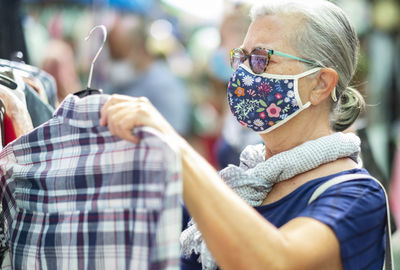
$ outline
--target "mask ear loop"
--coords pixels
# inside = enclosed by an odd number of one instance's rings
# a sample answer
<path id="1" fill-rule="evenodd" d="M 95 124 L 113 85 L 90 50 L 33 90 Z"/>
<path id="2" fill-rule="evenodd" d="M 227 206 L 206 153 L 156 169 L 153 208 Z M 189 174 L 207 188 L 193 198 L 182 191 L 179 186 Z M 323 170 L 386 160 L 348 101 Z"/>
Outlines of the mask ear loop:
<path id="1" fill-rule="evenodd" d="M 302 110 L 306 109 L 311 106 L 311 102 L 309 101 L 307 101 L 304 105 L 303 102 L 301 100 L 298 88 L 298 81 L 299 79 L 307 76 L 319 71 L 322 68 L 318 67 L 306 71 L 297 75 L 294 76 L 294 84 L 295 97 L 297 101 L 298 107 L 299 105 L 300 110 Z"/>
<path id="2" fill-rule="evenodd" d="M 336 90 L 336 86 L 331 92 L 331 96 L 334 102 L 337 102 Z"/>
<path id="3" fill-rule="evenodd" d="M 298 78 L 310 75 L 310 74 L 314 73 L 320 69 L 321 68 L 315 68 L 310 70 L 309 70 L 303 73 L 299 74 L 299 77 Z M 331 92 L 331 96 L 334 102 L 337 102 L 338 98 L 337 100 L 336 89 L 336 85 L 335 87 Z M 305 108 L 309 106 L 311 104 L 304 104 L 307 105 Z"/>

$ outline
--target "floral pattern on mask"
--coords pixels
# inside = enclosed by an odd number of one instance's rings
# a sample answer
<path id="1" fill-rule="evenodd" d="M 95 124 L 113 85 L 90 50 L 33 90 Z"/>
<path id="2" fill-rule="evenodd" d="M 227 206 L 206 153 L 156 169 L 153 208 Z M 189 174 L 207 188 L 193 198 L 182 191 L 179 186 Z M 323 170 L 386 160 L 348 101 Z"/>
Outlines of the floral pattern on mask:
<path id="1" fill-rule="evenodd" d="M 264 131 L 285 119 L 300 109 L 295 96 L 294 85 L 294 79 L 280 79 L 268 78 L 253 74 L 241 67 L 239 67 L 230 79 L 228 86 L 228 102 L 233 114 L 241 124 L 258 132 Z"/>

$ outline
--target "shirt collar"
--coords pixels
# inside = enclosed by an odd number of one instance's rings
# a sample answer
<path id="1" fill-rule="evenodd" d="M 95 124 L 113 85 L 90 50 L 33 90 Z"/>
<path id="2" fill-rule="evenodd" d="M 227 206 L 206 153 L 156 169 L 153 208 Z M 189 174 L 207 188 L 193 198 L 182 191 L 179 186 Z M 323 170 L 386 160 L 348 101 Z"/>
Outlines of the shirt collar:
<path id="1" fill-rule="evenodd" d="M 53 117 L 60 118 L 67 122 L 71 125 L 84 128 L 99 126 L 100 114 L 101 108 L 109 99 L 111 95 L 101 94 L 92 95 L 81 98 L 72 94 L 69 94 L 55 111 Z"/>

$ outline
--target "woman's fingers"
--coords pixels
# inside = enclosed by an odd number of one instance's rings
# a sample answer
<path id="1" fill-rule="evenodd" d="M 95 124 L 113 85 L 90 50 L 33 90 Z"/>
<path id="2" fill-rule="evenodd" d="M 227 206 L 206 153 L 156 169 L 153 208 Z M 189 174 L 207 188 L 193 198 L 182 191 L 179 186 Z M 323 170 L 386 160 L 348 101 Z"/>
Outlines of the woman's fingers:
<path id="1" fill-rule="evenodd" d="M 122 95 L 116 94 L 114 94 L 106 104 L 102 107 L 101 114 L 100 125 L 103 126 L 107 125 L 108 121 L 108 114 L 106 113 L 109 108 L 117 104 L 122 103 L 129 102 L 133 103 L 138 102 L 143 102 L 150 103 L 148 99 L 144 97 L 139 97 L 139 98 Z"/>
<path id="2" fill-rule="evenodd" d="M 120 98 L 120 95 L 112 95 L 112 96 L 103 106 L 101 110 L 101 115 L 100 124 L 101 126 L 105 126 L 107 124 L 107 120 L 108 114 L 106 113 L 109 107 L 113 106 L 113 105 L 124 101 Z"/>
<path id="3" fill-rule="evenodd" d="M 148 99 L 144 97 L 136 98 L 118 95 L 113 95 L 111 99 L 104 105 L 101 111 L 101 115 L 100 124 L 103 126 L 107 125 L 111 133 L 126 140 L 136 143 L 138 142 L 138 138 L 132 133 L 133 128 L 139 126 L 147 126 L 155 128 L 165 134 L 171 133 L 172 129 L 168 123 L 155 108 Z"/>
<path id="4" fill-rule="evenodd" d="M 106 112 L 108 116 L 108 127 L 111 133 L 112 134 L 132 142 L 137 143 L 138 141 L 137 137 L 132 133 L 134 127 L 142 124 L 137 121 L 137 113 L 136 104 L 129 102 L 123 102 L 109 107 Z"/>

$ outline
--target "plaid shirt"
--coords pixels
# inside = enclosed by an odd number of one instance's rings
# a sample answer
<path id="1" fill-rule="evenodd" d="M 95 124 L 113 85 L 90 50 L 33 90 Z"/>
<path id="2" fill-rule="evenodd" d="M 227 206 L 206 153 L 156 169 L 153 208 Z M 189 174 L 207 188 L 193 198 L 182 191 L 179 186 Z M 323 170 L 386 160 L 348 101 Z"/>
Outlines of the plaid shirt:
<path id="1" fill-rule="evenodd" d="M 15 269 L 179 269 L 179 237 L 181 229 L 181 210 L 180 206 L 181 190 L 180 158 L 156 130 L 144 127 L 136 129 L 137 134 L 141 139 L 139 144 L 133 144 L 111 135 L 107 128 L 99 125 L 100 109 L 110 96 L 104 95 L 95 95 L 80 99 L 76 96 L 70 94 L 55 112 L 54 117 L 28 134 L 7 145 L 0 154 L 0 181 L 2 209 L 0 219 L 5 229 L 5 244 L 10 246 L 11 265 Z"/>

